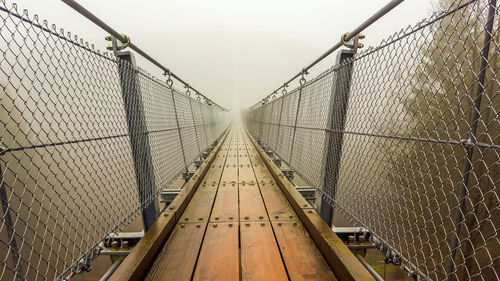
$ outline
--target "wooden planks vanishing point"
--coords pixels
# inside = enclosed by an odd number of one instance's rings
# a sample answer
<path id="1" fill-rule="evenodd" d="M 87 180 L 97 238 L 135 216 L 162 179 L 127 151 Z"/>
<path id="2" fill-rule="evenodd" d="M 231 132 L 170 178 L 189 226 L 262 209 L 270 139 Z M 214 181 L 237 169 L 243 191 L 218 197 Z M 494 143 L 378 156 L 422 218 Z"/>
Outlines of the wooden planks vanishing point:
<path id="1" fill-rule="evenodd" d="M 204 280 L 375 280 L 330 228 L 321 219 L 313 208 L 296 190 L 240 123 L 235 123 L 224 135 L 206 160 L 187 183 L 181 192 L 131 252 L 109 280 L 177 280 L 181 281 Z"/>

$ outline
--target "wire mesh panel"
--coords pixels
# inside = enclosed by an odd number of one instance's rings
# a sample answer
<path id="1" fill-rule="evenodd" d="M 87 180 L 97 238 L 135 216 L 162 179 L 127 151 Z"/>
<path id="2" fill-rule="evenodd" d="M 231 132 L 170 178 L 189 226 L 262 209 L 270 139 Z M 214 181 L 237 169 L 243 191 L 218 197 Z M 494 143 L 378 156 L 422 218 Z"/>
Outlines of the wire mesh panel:
<path id="1" fill-rule="evenodd" d="M 132 64 L 108 54 L 101 53 L 82 40 L 23 11 L 19 12 L 16 6 L 6 7 L 4 1 L 0 1 L 0 153 L 0 280 L 50 280 L 84 270 L 99 251 L 95 246 L 111 232 L 115 232 L 138 216 L 146 205 L 154 200 L 161 189 L 167 185 L 193 161 L 203 150 L 223 133 L 230 121 L 229 112 L 217 105 L 193 99 L 173 89 Z M 149 171 L 138 170 L 136 160 L 152 157 Z M 137 185 L 151 181 L 154 188 L 144 191 Z M 133 140 L 142 140 L 148 146 L 141 146 Z M 209 117 L 200 122 L 200 115 Z"/>
<path id="2" fill-rule="evenodd" d="M 423 279 L 442 280 L 498 280 L 500 271 L 498 260 L 500 245 L 498 235 L 500 218 L 498 186 L 500 174 L 499 168 L 500 136 L 500 82 L 498 77 L 500 56 L 499 8 L 495 1 L 464 1 L 454 2 L 442 0 L 437 4 L 441 11 L 411 27 L 397 33 L 382 42 L 380 46 L 358 53 L 346 63 L 335 66 L 297 90 L 301 93 L 298 110 L 284 101 L 279 127 L 280 135 L 276 143 L 267 141 L 259 132 L 267 121 L 262 118 L 262 109 L 294 95 L 288 94 L 273 101 L 265 101 L 243 112 L 243 119 L 250 132 L 270 147 L 329 202 L 355 224 L 369 229 L 374 241 L 393 263 L 400 264 L 413 275 Z M 331 138 L 342 142 L 325 150 L 325 136 L 342 136 Z M 332 174 L 338 174 L 334 184 L 325 186 L 323 179 Z M 330 154 L 339 155 L 339 163 L 324 163 Z M 291 158 L 279 143 L 292 143 Z M 342 101 L 347 103 L 346 115 L 340 115 Z M 297 112 L 297 123 L 288 121 Z M 352 70 L 352 74 L 345 74 L 346 67 Z M 338 93 L 345 94 L 344 100 L 338 98 Z M 284 133 L 290 127 L 295 133 Z"/>

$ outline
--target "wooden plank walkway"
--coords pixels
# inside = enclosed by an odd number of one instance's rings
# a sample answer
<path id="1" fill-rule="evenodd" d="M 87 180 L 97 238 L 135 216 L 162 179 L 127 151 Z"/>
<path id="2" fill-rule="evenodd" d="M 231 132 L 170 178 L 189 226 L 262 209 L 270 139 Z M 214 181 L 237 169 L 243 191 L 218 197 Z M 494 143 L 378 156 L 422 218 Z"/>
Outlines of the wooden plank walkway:
<path id="1" fill-rule="evenodd" d="M 231 128 L 212 160 L 194 192 L 184 196 L 189 203 L 183 201 L 176 204 L 184 204 L 184 210 L 167 209 L 165 216 L 171 216 L 173 221 L 163 222 L 164 226 L 170 228 L 170 233 L 159 250 L 150 249 L 149 244 L 159 244 L 154 241 L 144 242 L 140 246 L 142 253 L 154 253 L 144 257 L 152 261 L 147 269 L 136 269 L 145 262 L 125 260 L 123 264 L 133 265 L 135 269 L 125 269 L 121 266 L 113 276 L 112 280 L 235 280 L 338 280 L 373 280 L 361 265 L 353 264 L 358 259 L 343 252 L 340 258 L 335 255 L 338 251 L 324 248 L 333 243 L 340 246 L 334 233 L 327 233 L 308 218 L 315 213 L 309 204 L 292 192 L 284 192 L 284 184 L 274 181 L 280 179 L 277 171 L 270 170 L 270 160 L 265 158 L 240 123 L 235 123 Z M 331 264 L 345 257 L 348 269 L 344 270 L 341 266 Z M 134 254 L 135 259 L 140 259 L 141 254 Z M 342 269 L 337 274 L 335 267 Z M 310 227 L 315 227 L 315 231 L 311 232 Z M 314 238 L 308 233 L 314 233 Z"/>

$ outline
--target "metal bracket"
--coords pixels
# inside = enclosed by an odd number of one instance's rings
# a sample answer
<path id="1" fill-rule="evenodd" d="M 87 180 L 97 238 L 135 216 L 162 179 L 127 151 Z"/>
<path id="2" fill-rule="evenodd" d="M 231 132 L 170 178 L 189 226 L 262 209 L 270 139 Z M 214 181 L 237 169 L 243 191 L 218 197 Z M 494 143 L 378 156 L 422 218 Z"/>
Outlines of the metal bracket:
<path id="1" fill-rule="evenodd" d="M 168 206 L 175 198 L 180 192 L 183 189 L 162 189 L 164 190 L 160 191 L 160 203 L 164 203 Z"/>
<path id="2" fill-rule="evenodd" d="M 182 176 L 186 182 L 189 181 L 190 178 L 194 175 L 195 171 L 196 170 L 190 170 L 188 171 L 183 173 Z"/>
<path id="3" fill-rule="evenodd" d="M 316 199 L 316 190 L 313 188 L 309 186 L 295 186 L 296 190 L 309 202 L 314 202 Z"/>
<path id="4" fill-rule="evenodd" d="M 279 170 L 286 176 L 288 180 L 292 181 L 294 177 L 294 171 L 291 169 L 287 168 L 283 168 Z"/>

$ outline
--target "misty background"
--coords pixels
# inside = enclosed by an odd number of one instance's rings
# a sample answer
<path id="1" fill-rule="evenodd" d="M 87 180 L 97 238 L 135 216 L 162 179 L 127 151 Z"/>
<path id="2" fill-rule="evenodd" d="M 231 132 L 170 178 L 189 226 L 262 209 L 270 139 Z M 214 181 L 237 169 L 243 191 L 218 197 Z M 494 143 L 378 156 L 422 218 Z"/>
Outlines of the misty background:
<path id="1" fill-rule="evenodd" d="M 118 31 L 128 35 L 134 43 L 215 102 L 227 108 L 245 108 L 251 106 L 261 98 L 270 93 L 337 42 L 342 34 L 352 30 L 386 4 L 388 0 L 352 1 L 345 0 L 329 1 L 232 1 L 228 0 L 208 1 L 155 1 L 151 0 L 135 1 L 130 0 L 114 1 L 82 0 L 78 2 Z M 49 23 L 81 37 L 102 51 L 109 42 L 104 40 L 105 32 L 59 0 L 17 0 L 19 10 L 28 9 L 30 17 L 38 13 L 40 20 L 49 19 Z M 408 0 L 365 30 L 364 47 L 378 45 L 383 39 L 409 25 L 417 22 L 430 15 L 433 4 L 432 0 Z M 313 68 L 308 77 L 308 81 L 334 63 L 336 55 L 332 55 Z M 139 66 L 161 79 L 162 71 L 136 55 Z M 173 85 L 181 88 L 179 83 Z M 7 1 L 8 6 L 13 2 Z"/>

